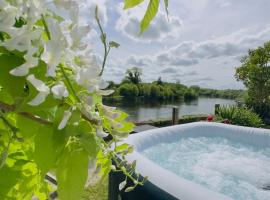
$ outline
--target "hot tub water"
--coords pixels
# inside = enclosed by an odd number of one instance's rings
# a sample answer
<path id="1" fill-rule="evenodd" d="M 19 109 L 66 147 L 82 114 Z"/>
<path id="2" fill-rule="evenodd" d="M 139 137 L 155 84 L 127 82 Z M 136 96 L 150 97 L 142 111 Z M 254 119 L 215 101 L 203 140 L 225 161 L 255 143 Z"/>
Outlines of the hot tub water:
<path id="1" fill-rule="evenodd" d="M 222 193 L 236 200 L 270 200 L 270 191 L 265 189 L 270 183 L 270 148 L 258 148 L 254 146 L 244 144 L 231 141 L 222 137 L 186 137 L 170 143 L 161 142 L 140 151 L 141 154 L 153 161 L 162 167 L 184 178 L 200 184 L 216 192 Z"/>

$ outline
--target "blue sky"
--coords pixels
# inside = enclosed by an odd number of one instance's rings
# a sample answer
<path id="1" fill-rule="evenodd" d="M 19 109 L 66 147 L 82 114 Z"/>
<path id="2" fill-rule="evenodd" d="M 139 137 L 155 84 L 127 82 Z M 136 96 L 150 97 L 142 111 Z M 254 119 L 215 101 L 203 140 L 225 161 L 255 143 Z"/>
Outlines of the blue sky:
<path id="1" fill-rule="evenodd" d="M 167 20 L 164 10 L 164 6 L 161 4 L 159 13 L 147 31 L 141 36 L 138 35 L 139 27 L 139 21 L 143 16 L 147 4 L 144 3 L 137 8 L 126 11 L 123 10 L 123 1 L 117 0 L 92 0 L 85 3 L 93 9 L 93 4 L 98 4 L 101 11 L 101 18 L 106 32 L 109 39 L 119 42 L 121 45 L 119 49 L 114 49 L 109 57 L 108 64 L 105 70 L 104 77 L 107 80 L 112 80 L 118 82 L 122 79 L 126 70 L 134 66 L 142 68 L 143 72 L 143 80 L 147 82 L 157 80 L 160 75 L 163 80 L 171 82 L 179 81 L 184 84 L 189 85 L 198 85 L 202 87 L 216 88 L 220 89 L 229 88 L 243 88 L 242 84 L 236 81 L 234 77 L 235 67 L 240 65 L 240 57 L 246 55 L 248 49 L 257 47 L 270 39 L 270 0 L 169 0 L 169 20 Z M 91 37 L 91 41 L 101 55 L 102 50 L 98 37 L 94 27 Z M 83 15 L 83 20 L 88 20 L 94 12 L 88 12 Z"/>

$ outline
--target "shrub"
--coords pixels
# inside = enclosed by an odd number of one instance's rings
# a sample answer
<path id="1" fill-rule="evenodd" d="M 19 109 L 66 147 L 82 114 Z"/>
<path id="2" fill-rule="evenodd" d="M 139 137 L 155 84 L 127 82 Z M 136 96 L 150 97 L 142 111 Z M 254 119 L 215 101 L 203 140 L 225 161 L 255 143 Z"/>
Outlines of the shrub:
<path id="1" fill-rule="evenodd" d="M 196 91 L 192 89 L 187 89 L 184 95 L 184 99 L 187 100 L 191 100 L 199 98 L 198 97 L 198 93 L 196 93 Z"/>
<path id="2" fill-rule="evenodd" d="M 222 106 L 218 109 L 217 114 L 217 116 L 223 119 L 225 119 L 232 120 L 234 116 L 235 112 L 236 114 L 237 107 L 235 106 Z"/>
<path id="3" fill-rule="evenodd" d="M 157 85 L 153 84 L 151 87 L 150 97 L 153 99 L 158 99 L 161 95 L 160 87 Z"/>
<path id="4" fill-rule="evenodd" d="M 128 83 L 124 84 L 119 88 L 119 91 L 120 95 L 121 95 L 126 98 L 135 98 L 139 95 L 139 91 L 138 87 L 134 84 Z"/>
<path id="5" fill-rule="evenodd" d="M 259 116 L 259 115 L 247 109 L 243 108 L 238 108 L 236 112 L 233 119 L 233 122 L 236 124 L 244 126 L 259 127 L 263 125 L 262 119 Z"/>
<path id="6" fill-rule="evenodd" d="M 235 106 L 223 106 L 219 108 L 217 114 L 218 119 L 223 120 L 229 120 L 232 124 L 245 126 L 254 127 L 259 127 L 263 125 L 262 119 L 255 113 L 248 109 L 244 108 L 239 108 Z"/>

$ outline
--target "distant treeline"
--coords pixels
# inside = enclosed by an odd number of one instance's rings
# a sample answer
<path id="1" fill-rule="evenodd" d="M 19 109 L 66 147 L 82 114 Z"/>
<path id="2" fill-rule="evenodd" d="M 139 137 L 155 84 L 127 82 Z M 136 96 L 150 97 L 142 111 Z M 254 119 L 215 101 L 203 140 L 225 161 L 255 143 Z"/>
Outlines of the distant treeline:
<path id="1" fill-rule="evenodd" d="M 151 83 L 143 83 L 141 79 L 142 72 L 140 68 L 135 67 L 127 70 L 126 75 L 122 82 L 119 85 L 111 81 L 110 80 L 108 89 L 113 89 L 115 92 L 109 97 L 107 99 L 115 100 L 115 101 L 124 99 L 125 100 L 138 100 L 138 99 L 146 101 L 173 101 L 184 100 L 186 101 L 196 99 L 200 96 L 213 97 L 220 98 L 237 99 L 244 94 L 244 90 L 220 90 L 200 88 L 199 86 L 194 86 L 188 87 L 180 83 L 181 82 L 171 83 L 162 81 L 161 77 L 158 78 L 158 80 Z"/>
<path id="2" fill-rule="evenodd" d="M 139 99 L 147 101 L 152 101 L 156 100 L 161 101 L 173 101 L 184 100 L 186 101 L 196 99 L 200 96 L 220 98 L 237 99 L 243 95 L 244 91 L 242 90 L 220 90 L 201 88 L 198 86 L 194 86 L 188 87 L 182 84 L 178 83 L 174 83 L 162 82 L 155 81 L 151 83 L 140 83 L 136 84 L 128 82 L 122 82 L 121 84 L 117 84 L 113 82 L 110 82 L 109 88 L 116 91 L 109 97 L 113 100 L 119 100 L 123 99 L 130 100 L 135 100 Z"/>

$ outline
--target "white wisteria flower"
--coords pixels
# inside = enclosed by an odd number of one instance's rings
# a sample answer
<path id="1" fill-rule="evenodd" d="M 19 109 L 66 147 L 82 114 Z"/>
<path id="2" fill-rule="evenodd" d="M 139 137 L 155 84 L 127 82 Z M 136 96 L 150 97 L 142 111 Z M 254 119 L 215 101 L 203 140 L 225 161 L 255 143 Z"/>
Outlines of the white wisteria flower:
<path id="1" fill-rule="evenodd" d="M 78 26 L 76 23 L 76 26 L 75 24 L 70 32 L 70 34 L 72 41 L 71 49 L 77 50 L 76 49 L 82 50 L 86 49 L 88 45 L 86 44 L 88 43 L 85 43 L 81 42 L 82 38 L 86 36 L 90 31 L 90 27 L 89 25 L 85 26 Z"/>
<path id="2" fill-rule="evenodd" d="M 98 135 L 96 136 L 103 138 L 108 136 L 108 133 L 104 132 L 103 128 L 102 127 L 98 127 L 100 128 L 97 128 L 96 134 Z"/>
<path id="3" fill-rule="evenodd" d="M 18 67 L 17 67 L 10 71 L 10 75 L 11 74 L 15 76 L 25 76 L 29 73 L 29 69 L 32 68 L 36 67 L 38 64 L 38 58 L 33 56 L 37 51 L 38 49 L 34 47 L 33 47 L 29 49 L 24 57 L 25 61 L 25 63 Z"/>
<path id="4" fill-rule="evenodd" d="M 45 83 L 40 80 L 36 79 L 34 75 L 29 75 L 27 78 L 27 79 L 39 92 L 37 96 L 29 102 L 28 103 L 29 105 L 34 106 L 40 105 L 40 104 L 44 102 L 46 98 L 50 93 L 50 89 Z"/>
<path id="5" fill-rule="evenodd" d="M 91 81 L 99 79 L 99 74 L 101 70 L 100 66 L 97 64 L 97 60 L 95 56 L 89 52 L 87 52 L 83 55 L 80 55 L 76 57 L 76 59 L 75 64 L 78 66 L 76 70 L 76 74 L 75 78 L 77 83 L 87 87 L 91 84 L 92 86 Z"/>
<path id="6" fill-rule="evenodd" d="M 104 105 L 102 105 L 103 111 L 104 109 L 104 114 L 110 118 L 112 119 L 116 119 L 116 118 L 120 117 L 121 114 L 118 112 L 116 112 L 116 107 L 112 107 Z"/>
<path id="7" fill-rule="evenodd" d="M 63 116 L 62 120 L 59 125 L 58 128 L 60 130 L 64 128 L 65 128 L 66 125 L 72 114 L 70 111 L 65 111 Z"/>
<path id="8" fill-rule="evenodd" d="M 74 0 L 54 0 L 54 2 L 55 6 L 61 9 L 65 8 L 64 9 L 69 13 L 70 18 L 73 24 L 74 23 L 78 23 L 79 9 L 79 7 L 78 2 L 77 2 Z"/>
<path id="9" fill-rule="evenodd" d="M 16 29 L 17 28 L 13 27 L 16 21 L 15 22 L 16 17 L 17 9 L 14 7 L 8 5 L 5 1 L 1 0 L 0 3 L 1 12 L 0 13 L 0 32 L 4 32 L 10 35 L 13 34 Z"/>
<path id="10" fill-rule="evenodd" d="M 58 99 L 62 99 L 64 97 L 68 97 L 69 93 L 66 87 L 63 82 L 59 82 L 58 84 L 53 86 L 51 89 L 51 90 L 53 94 L 54 98 Z"/>
<path id="11" fill-rule="evenodd" d="M 50 18 L 46 18 L 46 22 L 48 26 L 49 32 L 51 36 L 50 40 L 46 43 L 45 44 L 44 51 L 41 57 L 41 58 L 47 65 L 47 76 L 55 77 L 56 76 L 56 72 L 55 71 L 57 67 L 61 62 L 62 61 L 62 57 L 65 53 L 67 45 L 67 43 L 64 35 L 63 34 L 59 25 L 59 22 L 54 19 Z"/>

